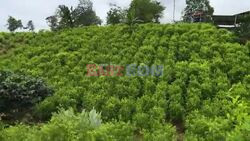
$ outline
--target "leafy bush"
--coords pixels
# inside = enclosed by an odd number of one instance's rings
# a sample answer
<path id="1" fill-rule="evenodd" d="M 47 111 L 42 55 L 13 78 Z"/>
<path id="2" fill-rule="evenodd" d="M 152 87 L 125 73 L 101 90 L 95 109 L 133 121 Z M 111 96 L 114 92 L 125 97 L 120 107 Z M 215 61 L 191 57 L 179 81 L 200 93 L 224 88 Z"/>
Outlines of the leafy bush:
<path id="1" fill-rule="evenodd" d="M 48 96 L 51 96 L 53 92 L 51 88 L 49 88 L 41 79 L 30 77 L 32 76 L 27 76 L 10 72 L 4 71 L 0 71 L 0 104 L 1 110 L 0 112 L 4 112 L 8 113 L 12 111 L 13 110 L 19 110 L 27 108 L 29 108 L 40 102 Z"/>
<path id="2" fill-rule="evenodd" d="M 120 122 L 116 122 L 112 123 L 107 123 L 103 125 L 99 128 L 88 133 L 88 134 L 91 138 L 91 139 L 95 140 L 110 141 L 129 141 L 133 140 L 135 135 L 134 136 L 135 127 L 132 125 L 128 123 Z M 84 137 L 85 136 L 82 136 L 82 140 Z"/>
<path id="3" fill-rule="evenodd" d="M 4 123 L 0 121 L 0 131 L 4 129 L 5 125 Z"/>
<path id="4" fill-rule="evenodd" d="M 0 137 L 1 141 L 36 141 L 34 140 L 38 139 L 35 134 L 37 133 L 37 128 L 33 128 L 25 125 L 16 125 L 18 126 L 13 126 L 5 129 L 1 131 L 0 132 Z"/>
<path id="5" fill-rule="evenodd" d="M 174 128 L 170 125 L 166 124 L 168 125 L 164 125 L 161 127 L 154 130 L 156 131 L 151 132 L 147 132 L 144 137 L 144 140 L 147 141 L 172 141 L 177 140 L 177 136 L 175 128 Z"/>
<path id="6" fill-rule="evenodd" d="M 134 129 L 132 125 L 125 123 L 113 123 L 101 124 L 102 120 L 100 114 L 93 110 L 89 112 L 83 111 L 80 113 L 75 113 L 72 108 L 68 110 L 60 110 L 60 112 L 53 115 L 52 119 L 48 123 L 41 126 L 36 126 L 32 127 L 23 125 L 13 126 L 0 131 L 0 138 L 4 141 L 28 141 L 32 140 L 37 141 L 67 141 L 72 140 L 77 141 L 86 140 L 90 141 L 92 140 L 115 141 L 132 140 L 134 135 L 133 134 Z"/>
<path id="7" fill-rule="evenodd" d="M 229 141 L 233 141 L 236 140 L 241 141 L 245 141 L 249 140 L 250 136 L 250 116 L 246 117 L 245 121 L 240 125 L 236 126 L 235 130 L 233 130 L 230 134 L 229 132 L 228 139 Z"/>

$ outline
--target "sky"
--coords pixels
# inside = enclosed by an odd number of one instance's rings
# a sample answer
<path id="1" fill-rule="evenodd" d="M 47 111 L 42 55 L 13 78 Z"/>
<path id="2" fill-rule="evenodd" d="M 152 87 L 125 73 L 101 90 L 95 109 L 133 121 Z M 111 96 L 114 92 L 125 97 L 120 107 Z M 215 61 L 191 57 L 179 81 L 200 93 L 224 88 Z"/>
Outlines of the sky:
<path id="1" fill-rule="evenodd" d="M 44 29 L 48 29 L 48 27 L 45 18 L 54 14 L 56 9 L 59 5 L 76 6 L 79 0 L 0 0 L 0 31 L 7 31 L 6 28 L 7 20 L 8 16 L 12 16 L 23 21 L 23 24 L 26 25 L 29 20 L 33 20 L 36 30 Z M 250 4 L 249 0 L 210 0 L 211 5 L 215 8 L 215 14 L 222 15 L 226 15 L 235 14 L 246 11 L 250 11 Z M 110 3 L 112 3 L 122 7 L 128 7 L 131 1 L 132 0 L 92 0 L 94 7 L 94 9 L 99 17 L 105 22 L 107 12 L 110 8 Z M 164 12 L 164 16 L 161 20 L 162 23 L 168 23 L 173 21 L 173 14 L 174 0 L 158 0 L 167 8 Z M 175 20 L 181 20 L 182 12 L 185 7 L 185 0 L 176 0 L 176 9 Z"/>

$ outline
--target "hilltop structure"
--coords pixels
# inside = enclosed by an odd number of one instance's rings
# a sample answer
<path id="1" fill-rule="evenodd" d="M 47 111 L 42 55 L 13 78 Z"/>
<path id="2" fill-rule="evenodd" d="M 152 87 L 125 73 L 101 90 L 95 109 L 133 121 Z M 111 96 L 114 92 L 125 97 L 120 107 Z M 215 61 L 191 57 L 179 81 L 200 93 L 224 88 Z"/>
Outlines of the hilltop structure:
<path id="1" fill-rule="evenodd" d="M 241 17 L 243 17 L 247 15 L 250 15 L 250 11 L 245 11 L 247 12 L 238 13 L 240 14 L 230 15 L 213 15 L 212 17 L 214 24 L 218 26 L 218 27 L 227 28 L 234 28 L 238 26 L 238 25 L 241 21 Z"/>

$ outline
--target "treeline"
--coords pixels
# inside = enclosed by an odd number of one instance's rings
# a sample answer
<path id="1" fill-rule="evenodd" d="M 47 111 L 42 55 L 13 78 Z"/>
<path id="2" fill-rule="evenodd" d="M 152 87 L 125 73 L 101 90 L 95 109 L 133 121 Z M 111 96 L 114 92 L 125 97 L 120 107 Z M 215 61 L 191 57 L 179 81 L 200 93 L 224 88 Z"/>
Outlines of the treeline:
<path id="1" fill-rule="evenodd" d="M 25 27 L 23 24 L 21 20 L 18 20 L 11 16 L 10 15 L 7 21 L 9 23 L 7 24 L 8 28 L 9 31 L 12 32 L 13 32 L 18 29 L 26 29 L 30 31 L 34 31 L 35 28 L 32 20 L 28 21 L 27 25 Z"/>
<path id="2" fill-rule="evenodd" d="M 133 0 L 130 5 L 129 8 L 122 8 L 114 4 L 111 4 L 111 9 L 108 11 L 107 16 L 107 24 L 118 24 L 122 23 L 126 24 L 139 23 L 159 23 L 160 18 L 163 16 L 163 12 L 165 8 L 161 3 L 155 0 Z M 60 5 L 57 9 L 54 16 L 53 14 L 52 16 L 46 18 L 47 21 L 52 31 L 54 31 L 66 28 L 78 27 L 94 25 L 101 25 L 102 21 L 96 14 L 96 13 L 93 9 L 93 3 L 89 0 L 79 0 L 79 4 L 76 8 L 72 7 L 68 7 L 64 5 Z"/>
<path id="3" fill-rule="evenodd" d="M 120 24 L 122 23 L 126 24 L 143 23 L 160 23 L 160 19 L 163 15 L 163 12 L 165 8 L 161 3 L 156 0 L 133 0 L 128 8 L 122 8 L 114 4 L 111 4 L 111 8 L 107 14 L 107 24 Z M 47 23 L 52 31 L 56 31 L 61 29 L 78 27 L 94 25 L 102 25 L 102 20 L 96 14 L 93 8 L 93 3 L 89 0 L 79 0 L 78 6 L 74 7 L 69 7 L 65 5 L 59 5 L 54 14 L 46 18 Z M 9 31 L 13 32 L 20 28 L 28 29 L 32 31 L 34 30 L 34 26 L 32 21 L 29 21 L 28 26 L 23 28 L 22 21 L 10 16 L 8 20 L 8 24 L 7 24 Z"/>
<path id="4" fill-rule="evenodd" d="M 110 4 L 111 9 L 107 12 L 106 23 L 107 25 L 124 24 L 133 25 L 131 24 L 150 23 L 160 23 L 160 19 L 162 18 L 165 7 L 157 0 L 132 0 L 129 7 L 121 7 L 115 4 Z M 79 0 L 77 7 L 72 7 L 74 6 L 69 7 L 65 5 L 59 5 L 54 14 L 46 18 L 47 23 L 52 31 L 55 31 L 67 28 L 71 28 L 78 27 L 94 25 L 100 25 L 104 22 L 97 15 L 93 7 L 93 2 L 90 0 Z M 186 8 L 184 9 L 183 22 L 194 22 L 194 18 L 193 15 L 198 11 L 203 11 L 206 18 L 203 22 L 208 22 L 212 20 L 211 18 L 213 14 L 213 9 L 210 5 L 208 0 L 197 1 L 193 1 L 187 0 L 186 4 L 187 4 Z M 21 20 L 17 20 L 13 17 L 9 17 L 8 24 L 8 28 L 10 31 L 14 31 L 19 28 L 23 28 Z M 34 30 L 34 26 L 32 22 L 27 25 L 26 29 Z"/>
<path id="5" fill-rule="evenodd" d="M 111 8 L 107 13 L 106 22 L 107 25 L 123 24 L 134 25 L 132 24 L 151 23 L 160 23 L 160 19 L 162 18 L 165 8 L 159 1 L 155 0 L 133 0 L 128 7 L 121 7 L 115 4 L 110 4 Z M 47 23 L 52 31 L 56 31 L 67 28 L 71 28 L 87 26 L 94 25 L 100 25 L 104 22 L 97 15 L 93 7 L 93 2 L 90 0 L 79 0 L 78 6 L 74 7 L 69 7 L 65 5 L 59 5 L 54 14 L 46 18 Z M 214 12 L 214 8 L 210 4 L 209 0 L 186 0 L 186 6 L 183 12 L 183 16 L 181 22 L 189 22 L 187 23 L 200 22 L 213 23 L 212 17 Z M 250 15 L 244 17 L 240 17 L 243 18 L 237 28 L 233 31 L 239 38 L 239 42 L 246 42 L 250 37 Z M 34 31 L 34 25 L 32 21 L 28 21 L 27 26 L 23 26 L 22 21 L 10 16 L 7 24 L 9 31 L 13 32 L 18 29 L 27 29 L 30 31 Z"/>

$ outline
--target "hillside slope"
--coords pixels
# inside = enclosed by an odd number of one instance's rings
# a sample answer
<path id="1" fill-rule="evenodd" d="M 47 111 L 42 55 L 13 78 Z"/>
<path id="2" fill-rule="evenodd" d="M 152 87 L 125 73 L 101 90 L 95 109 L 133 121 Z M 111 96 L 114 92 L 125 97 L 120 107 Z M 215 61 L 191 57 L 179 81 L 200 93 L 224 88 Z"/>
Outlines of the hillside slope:
<path id="1" fill-rule="evenodd" d="M 187 24 L 165 25 L 146 24 L 131 27 L 123 25 L 114 26 L 81 28 L 56 32 L 22 33 L 11 34 L 5 33 L 0 33 L 0 69 L 13 71 L 42 78 L 55 89 L 55 94 L 36 106 L 36 114 L 42 119 L 49 119 L 52 113 L 58 111 L 58 106 L 67 109 L 71 107 L 78 112 L 85 108 L 88 112 L 94 108 L 100 112 L 104 123 L 114 123 L 119 122 L 130 123 L 133 128 L 129 134 L 135 134 L 149 140 L 167 140 L 163 133 L 169 131 L 168 138 L 174 138 L 173 131 L 176 126 L 178 134 L 184 134 L 184 140 L 220 140 L 249 139 L 250 123 L 249 109 L 250 91 L 250 44 L 242 46 L 234 42 L 233 34 L 225 30 L 219 30 L 208 24 Z M 163 76 L 127 76 L 126 67 L 129 63 L 138 66 L 146 66 L 159 65 L 164 66 Z M 88 76 L 87 64 L 95 64 L 99 66 L 103 64 L 123 67 L 122 76 Z"/>

